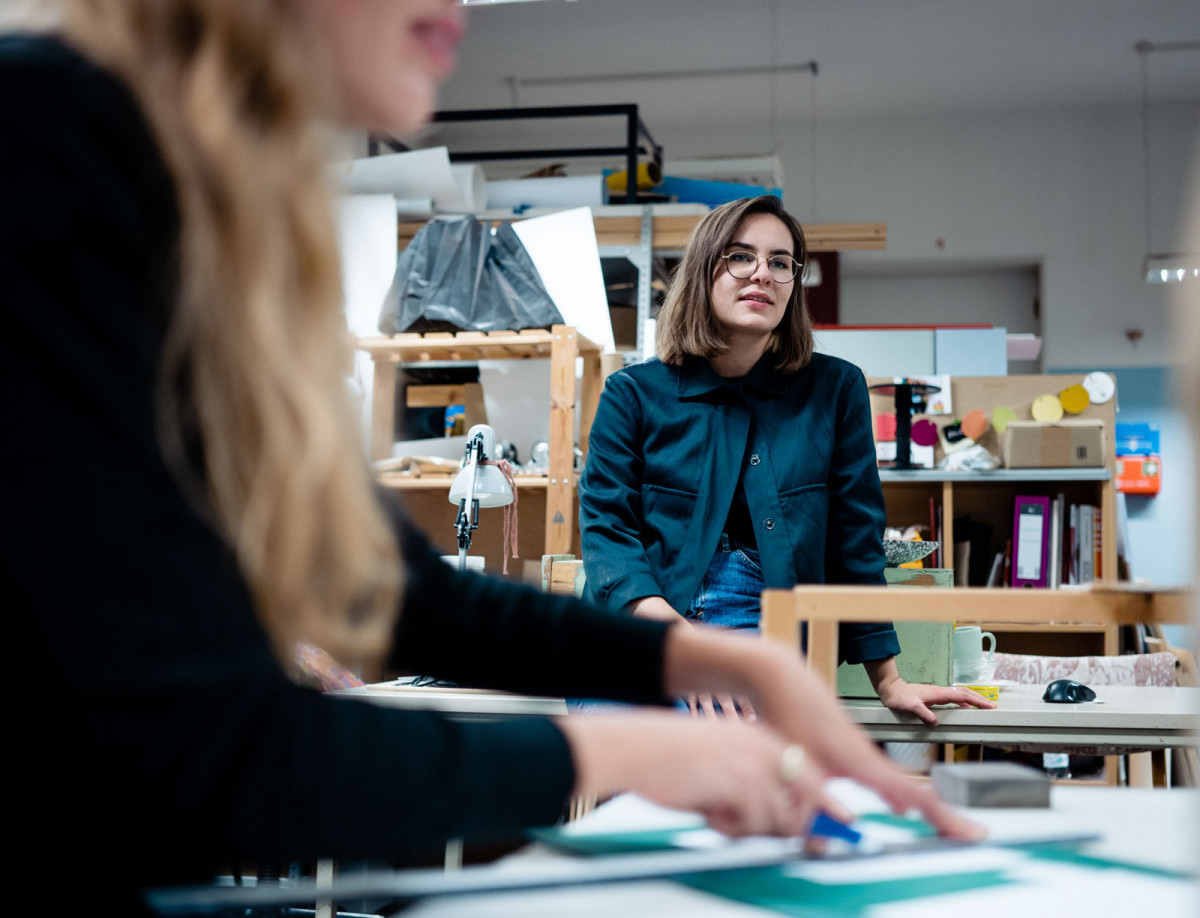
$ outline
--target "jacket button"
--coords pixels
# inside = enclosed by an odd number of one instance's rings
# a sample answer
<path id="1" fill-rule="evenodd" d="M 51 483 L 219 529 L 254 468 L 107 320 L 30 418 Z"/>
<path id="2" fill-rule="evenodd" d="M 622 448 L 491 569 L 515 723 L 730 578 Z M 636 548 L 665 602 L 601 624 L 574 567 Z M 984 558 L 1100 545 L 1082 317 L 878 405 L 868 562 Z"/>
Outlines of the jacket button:
<path id="1" fill-rule="evenodd" d="M 758 454 L 752 454 L 750 458 L 750 465 L 755 466 L 760 464 L 761 460 Z"/>
<path id="2" fill-rule="evenodd" d="M 768 530 L 772 530 L 775 525 L 775 521 L 771 518 L 766 518 L 763 523 L 764 527 Z"/>

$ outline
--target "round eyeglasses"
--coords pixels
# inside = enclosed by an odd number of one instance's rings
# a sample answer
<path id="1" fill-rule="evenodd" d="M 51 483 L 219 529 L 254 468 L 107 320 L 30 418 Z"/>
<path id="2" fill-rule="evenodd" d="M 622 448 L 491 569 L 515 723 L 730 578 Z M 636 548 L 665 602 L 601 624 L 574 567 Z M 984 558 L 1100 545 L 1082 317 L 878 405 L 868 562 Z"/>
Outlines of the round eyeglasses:
<path id="1" fill-rule="evenodd" d="M 728 273 L 736 279 L 748 279 L 756 272 L 760 260 L 765 260 L 772 280 L 777 283 L 784 284 L 792 282 L 800 271 L 800 263 L 787 254 L 774 254 L 763 257 L 747 250 L 737 250 L 718 257 L 724 259 Z"/>

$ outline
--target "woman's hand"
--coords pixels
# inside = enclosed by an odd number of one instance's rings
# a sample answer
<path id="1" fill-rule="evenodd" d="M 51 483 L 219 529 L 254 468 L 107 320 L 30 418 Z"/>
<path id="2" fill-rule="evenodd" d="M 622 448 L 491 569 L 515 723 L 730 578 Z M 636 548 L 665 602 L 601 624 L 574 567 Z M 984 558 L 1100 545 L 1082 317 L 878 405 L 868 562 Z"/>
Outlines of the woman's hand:
<path id="1" fill-rule="evenodd" d="M 693 721 L 671 713 L 639 712 L 631 714 L 562 719 L 559 723 L 570 745 L 576 769 L 576 793 L 604 795 L 631 790 L 662 806 L 699 812 L 713 828 L 732 836 L 756 835 L 799 836 L 806 834 L 818 809 L 844 821 L 852 817 L 822 790 L 824 775 L 805 755 L 801 747 L 787 744 L 777 733 L 765 727 L 727 720 Z"/>
<path id="2" fill-rule="evenodd" d="M 757 719 L 752 702 L 743 696 L 735 699 L 729 693 L 693 692 L 684 695 L 688 708 L 693 717 L 700 717 L 742 719 L 752 722 Z M 673 624 L 683 624 L 693 629 L 697 626 L 680 614 L 662 596 L 648 596 L 630 603 L 627 608 L 635 616 L 664 621 Z"/>
<path id="3" fill-rule="evenodd" d="M 996 703 L 969 689 L 933 685 L 908 683 L 900 677 L 894 656 L 883 660 L 866 662 L 864 666 L 882 703 L 891 710 L 898 713 L 912 713 L 929 726 L 935 726 L 939 723 L 936 714 L 930 709 L 931 705 L 954 704 L 960 707 L 972 707 L 988 709 L 997 707 Z"/>
<path id="4" fill-rule="evenodd" d="M 875 791 L 898 813 L 916 808 L 942 835 L 973 839 L 982 838 L 983 828 L 961 817 L 926 786 L 915 781 L 893 764 L 845 714 L 829 687 L 801 663 L 799 653 L 765 640 L 751 641 L 695 629 L 674 629 L 668 634 L 664 670 L 664 689 L 669 695 L 708 690 L 750 696 L 759 718 L 786 740 L 804 746 L 815 765 L 830 776 L 846 776 Z"/>
<path id="5" fill-rule="evenodd" d="M 689 694 L 686 698 L 688 709 L 694 717 L 708 716 L 735 719 L 743 719 L 751 723 L 758 719 L 751 700 L 743 696 L 736 698 L 727 693 L 700 693 L 698 694 Z"/>

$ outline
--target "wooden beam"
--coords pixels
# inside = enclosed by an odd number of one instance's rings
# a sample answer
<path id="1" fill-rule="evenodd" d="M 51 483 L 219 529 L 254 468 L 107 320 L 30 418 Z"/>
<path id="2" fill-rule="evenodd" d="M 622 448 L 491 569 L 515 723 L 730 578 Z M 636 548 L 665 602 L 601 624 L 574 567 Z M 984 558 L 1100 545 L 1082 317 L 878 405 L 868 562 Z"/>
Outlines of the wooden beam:
<path id="1" fill-rule="evenodd" d="M 803 224 L 806 241 L 810 251 L 884 250 L 887 243 L 887 225 L 883 222 L 856 222 L 848 223 Z M 701 218 L 696 215 L 665 215 L 652 217 L 652 248 L 663 251 L 679 251 L 685 248 L 695 226 Z M 637 216 L 622 217 L 600 216 L 594 218 L 597 244 L 603 246 L 638 246 L 641 238 L 641 218 Z M 405 249 L 419 229 L 426 224 L 422 222 L 399 223 L 398 242 L 400 250 Z M 492 221 L 493 225 L 502 221 Z"/>
<path id="2" fill-rule="evenodd" d="M 890 590 L 879 587 L 825 586 L 799 586 L 789 591 L 769 590 L 763 593 L 764 632 L 772 631 L 765 620 L 768 615 L 792 615 L 796 620 L 871 622 L 898 621 L 937 621 L 1074 624 L 1186 624 L 1192 622 L 1192 592 L 1181 590 L 1151 591 L 1107 583 L 1096 589 L 1002 589 L 979 587 L 957 587 L 952 589 Z"/>

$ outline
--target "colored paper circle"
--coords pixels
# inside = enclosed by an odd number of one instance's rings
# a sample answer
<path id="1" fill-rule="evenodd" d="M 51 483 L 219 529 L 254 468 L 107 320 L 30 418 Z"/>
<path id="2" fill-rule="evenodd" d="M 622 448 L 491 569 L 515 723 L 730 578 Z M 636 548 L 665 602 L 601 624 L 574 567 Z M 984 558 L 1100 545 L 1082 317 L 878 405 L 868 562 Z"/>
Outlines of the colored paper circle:
<path id="1" fill-rule="evenodd" d="M 938 442 L 938 428 L 935 422 L 928 419 L 922 419 L 913 423 L 911 431 L 911 439 L 913 443 L 922 446 L 932 446 Z"/>
<path id="2" fill-rule="evenodd" d="M 976 409 L 968 412 L 963 418 L 961 423 L 964 434 L 974 440 L 979 440 L 986 432 L 989 426 L 987 417 L 983 411 Z"/>
<path id="3" fill-rule="evenodd" d="M 1059 399 L 1065 412 L 1071 414 L 1080 414 L 1090 405 L 1090 398 L 1088 392 L 1082 385 L 1076 384 L 1065 389 L 1059 393 Z"/>
<path id="4" fill-rule="evenodd" d="M 895 440 L 896 426 L 896 417 L 894 412 L 881 412 L 875 416 L 875 437 L 878 442 L 891 442 Z"/>
<path id="5" fill-rule="evenodd" d="M 1097 371 L 1088 374 L 1082 381 L 1082 386 L 1087 393 L 1092 404 L 1103 404 L 1110 400 L 1115 393 L 1115 385 L 1110 375 Z"/>
<path id="6" fill-rule="evenodd" d="M 1031 409 L 1033 419 L 1040 422 L 1053 422 L 1063 419 L 1063 406 L 1056 395 L 1044 394 L 1034 399 Z"/>
<path id="7" fill-rule="evenodd" d="M 1014 410 L 1006 406 L 999 406 L 993 410 L 992 417 L 992 425 L 998 433 L 1002 435 L 1011 421 L 1017 420 L 1017 415 Z"/>

